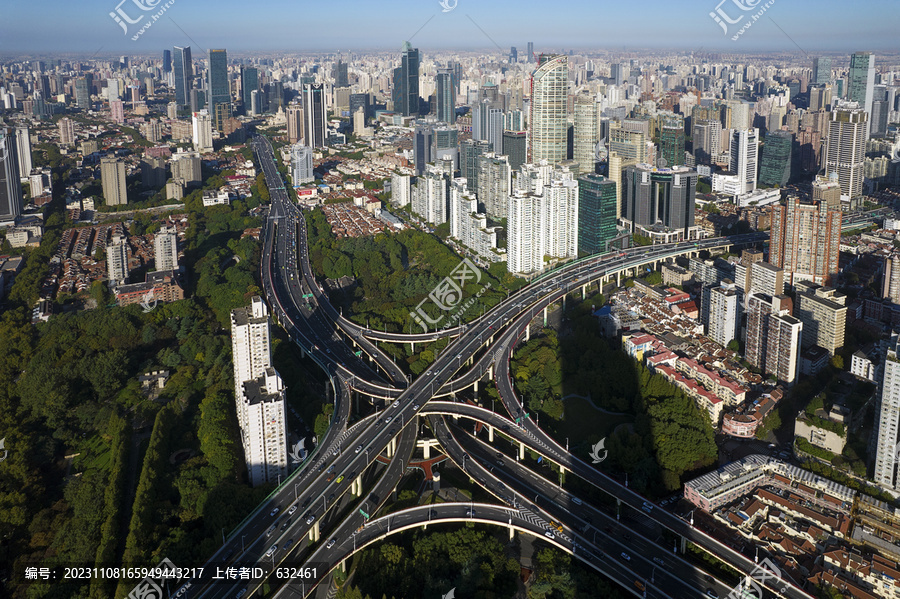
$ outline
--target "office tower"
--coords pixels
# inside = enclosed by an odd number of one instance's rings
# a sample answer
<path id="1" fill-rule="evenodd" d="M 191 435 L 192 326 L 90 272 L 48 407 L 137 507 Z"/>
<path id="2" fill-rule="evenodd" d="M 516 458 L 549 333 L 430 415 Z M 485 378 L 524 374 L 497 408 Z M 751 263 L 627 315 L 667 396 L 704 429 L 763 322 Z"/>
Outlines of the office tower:
<path id="1" fill-rule="evenodd" d="M 737 287 L 731 280 L 725 280 L 717 287 L 711 288 L 710 299 L 710 310 L 707 336 L 723 347 L 727 346 L 737 335 L 738 326 L 740 321 L 740 295 Z"/>
<path id="2" fill-rule="evenodd" d="M 440 225 L 447 221 L 447 206 L 449 194 L 449 180 L 438 166 L 428 165 L 423 176 L 418 177 L 412 196 L 412 210 L 427 222 L 436 225 Z"/>
<path id="3" fill-rule="evenodd" d="M 349 98 L 349 106 L 351 114 L 355 114 L 361 108 L 363 109 L 366 120 L 367 119 L 372 117 L 372 110 L 370 101 L 370 97 L 368 93 L 357 93 L 355 94 L 351 94 Z"/>
<path id="4" fill-rule="evenodd" d="M 121 100 L 113 100 L 109 103 L 110 107 L 111 119 L 116 123 L 121 124 L 125 122 L 124 107 L 124 102 Z"/>
<path id="5" fill-rule="evenodd" d="M 470 192 L 476 192 L 478 183 L 477 158 L 492 151 L 492 147 L 489 142 L 481 140 L 477 141 L 472 139 L 461 142 L 460 147 L 460 167 L 461 175 L 467 180 L 467 187 Z"/>
<path id="6" fill-rule="evenodd" d="M 597 159 L 595 145 L 599 139 L 597 129 L 597 105 L 594 99 L 590 94 L 580 93 L 574 98 L 573 152 L 573 159 L 578 165 L 578 172 L 583 173 L 594 173 Z"/>
<path id="7" fill-rule="evenodd" d="M 175 271 L 179 269 L 177 235 L 175 227 L 164 226 L 156 234 L 154 238 L 155 271 L 166 271 L 170 270 Z"/>
<path id="8" fill-rule="evenodd" d="M 127 204 L 126 171 L 125 163 L 121 159 L 117 159 L 113 157 L 105 157 L 101 159 L 101 177 L 103 194 L 106 205 L 111 206 Z"/>
<path id="9" fill-rule="evenodd" d="M 517 50 L 514 46 L 510 48 L 509 58 L 509 62 L 513 64 L 517 63 L 518 61 Z"/>
<path id="10" fill-rule="evenodd" d="M 172 155 L 172 179 L 182 179 L 186 185 L 190 185 L 202 182 L 201 167 L 201 159 L 198 152 L 191 152 L 179 151 Z"/>
<path id="11" fill-rule="evenodd" d="M 771 226 L 770 263 L 784 270 L 787 281 L 791 286 L 802 280 L 811 280 L 820 284 L 828 284 L 839 269 L 838 264 L 842 213 L 838 210 L 830 209 L 825 201 L 817 201 L 803 204 L 798 196 L 789 196 L 785 205 L 775 205 L 772 209 Z"/>
<path id="12" fill-rule="evenodd" d="M 886 86 L 882 85 L 876 85 L 873 89 L 873 93 L 872 108 L 869 120 L 870 125 L 869 130 L 869 134 L 873 136 L 882 135 L 886 134 L 889 117 L 889 113 L 892 109 L 888 97 L 888 90 Z"/>
<path id="13" fill-rule="evenodd" d="M 870 115 L 872 111 L 873 89 L 875 82 L 875 59 L 873 54 L 869 52 L 857 52 L 851 55 L 847 98 L 850 102 L 855 102 Z"/>
<path id="14" fill-rule="evenodd" d="M 393 70 L 393 83 L 392 96 L 394 111 L 406 116 L 419 115 L 419 69 L 420 57 L 419 50 L 413 48 L 408 41 L 403 44 L 401 55 L 401 65 Z"/>
<path id="15" fill-rule="evenodd" d="M 829 287 L 824 287 L 810 281 L 800 281 L 795 285 L 796 293 L 794 314 L 803 324 L 803 347 L 817 345 L 828 351 L 831 356 L 843 347 L 846 321 L 846 296 Z"/>
<path id="16" fill-rule="evenodd" d="M 414 159 L 416 175 L 420 176 L 424 174 L 427 164 L 433 161 L 431 154 L 433 143 L 433 121 L 420 121 L 416 124 L 414 140 Z"/>
<path id="17" fill-rule="evenodd" d="M 610 154 L 615 153 L 620 157 L 623 163 L 632 164 L 636 164 L 645 163 L 647 159 L 646 144 L 648 139 L 643 130 L 639 130 L 627 129 L 621 126 L 611 126 L 609 131 L 608 150 Z"/>
<path id="18" fill-rule="evenodd" d="M 711 164 L 716 156 L 720 153 L 722 129 L 721 122 L 717 119 L 701 119 L 699 120 L 693 120 L 692 131 L 693 129 L 693 147 L 694 157 L 697 164 Z"/>
<path id="19" fill-rule="evenodd" d="M 490 101 L 484 99 L 472 105 L 470 115 L 471 113 L 472 124 L 471 139 L 480 141 L 488 139 L 489 122 L 490 112 L 492 108 Z"/>
<path id="20" fill-rule="evenodd" d="M 117 100 L 121 98 L 121 96 L 119 84 L 119 80 L 110 78 L 111 79 L 107 79 L 107 97 L 108 101 L 112 102 L 113 100 Z"/>
<path id="21" fill-rule="evenodd" d="M 201 153 L 213 151 L 212 130 L 212 120 L 208 111 L 206 109 L 192 113 L 192 139 L 194 150 Z"/>
<path id="22" fill-rule="evenodd" d="M 259 88 L 258 71 L 255 67 L 241 67 L 241 93 L 245 114 L 255 114 L 250 111 L 252 104 L 252 99 L 251 95 L 254 91 L 258 92 Z"/>
<path id="23" fill-rule="evenodd" d="M 831 58 L 827 57 L 813 57 L 813 67 L 812 78 L 809 84 L 818 85 L 828 84 L 831 79 Z"/>
<path id="24" fill-rule="evenodd" d="M 745 194 L 756 190 L 758 147 L 758 128 L 743 130 L 732 130 L 729 170 L 737 175 L 738 181 L 738 194 Z"/>
<path id="25" fill-rule="evenodd" d="M 545 159 L 554 164 L 566 159 L 567 139 L 567 103 L 568 69 L 567 57 L 563 55 L 553 56 L 541 55 L 538 65 L 531 76 L 530 83 L 531 101 L 530 105 L 528 162 L 538 162 Z"/>
<path id="26" fill-rule="evenodd" d="M 774 312 L 769 316 L 768 321 L 766 358 L 764 371 L 766 375 L 775 376 L 778 382 L 789 387 L 796 382 L 798 374 L 801 342 L 803 331 L 803 322 L 790 314 L 785 310 Z"/>
<path id="27" fill-rule="evenodd" d="M 791 174 L 791 154 L 793 143 L 793 135 L 788 131 L 771 131 L 765 138 L 760 164 L 759 184 L 765 186 L 770 187 L 774 186 L 783 187 L 787 185 Z"/>
<path id="28" fill-rule="evenodd" d="M 33 94 L 33 114 L 37 119 L 42 120 L 49 116 L 49 113 L 44 99 L 47 94 L 45 94 L 39 90 L 35 90 Z"/>
<path id="29" fill-rule="evenodd" d="M 28 127 L 17 127 L 15 133 L 16 146 L 18 162 L 18 171 L 21 180 L 29 177 L 33 166 L 32 157 L 32 149 L 30 133 Z M 33 191 L 31 195 L 36 195 Z"/>
<path id="30" fill-rule="evenodd" d="M 266 483 L 277 483 L 287 476 L 287 452 L 285 390 L 282 378 L 274 368 L 268 367 L 262 376 L 250 381 L 243 381 L 240 398 L 245 407 L 245 425 L 242 429 L 244 449 L 250 484 L 254 486 Z"/>
<path id="31" fill-rule="evenodd" d="M 448 125 L 441 123 L 436 123 L 432 128 L 432 137 L 431 160 L 435 162 L 443 160 L 448 160 L 452 161 L 452 168 L 454 172 L 459 169 L 459 144 L 458 139 L 459 131 L 457 127 Z"/>
<path id="32" fill-rule="evenodd" d="M 544 260 L 561 260 L 578 257 L 578 184 L 572 177 L 572 173 L 567 170 L 554 171 L 553 178 L 542 186 L 538 194 L 515 190 L 508 200 L 508 242 L 507 267 L 509 272 L 524 274 L 539 272 L 550 264 Z"/>
<path id="33" fill-rule="evenodd" d="M 660 141 L 657 165 L 661 167 L 681 165 L 685 163 L 685 135 L 683 126 L 663 126 L 660 131 Z"/>
<path id="34" fill-rule="evenodd" d="M 128 257 L 128 245 L 125 239 L 116 235 L 112 241 L 106 248 L 108 283 L 111 288 L 128 283 L 129 276 Z"/>
<path id="35" fill-rule="evenodd" d="M 315 180 L 313 168 L 313 150 L 307 146 L 298 143 L 291 146 L 291 164 L 292 182 L 295 187 Z"/>
<path id="36" fill-rule="evenodd" d="M 477 181 L 476 186 L 477 192 L 476 196 L 485 213 L 495 219 L 501 219 L 506 218 L 508 211 L 508 200 L 511 189 L 511 168 L 506 156 L 487 153 L 476 158 Z"/>
<path id="37" fill-rule="evenodd" d="M 827 205 L 829 210 L 837 211 L 841 211 L 841 189 L 836 177 L 816 177 L 812 184 L 812 199 L 815 201 L 822 201 Z"/>
<path id="38" fill-rule="evenodd" d="M 90 90 L 89 83 L 86 77 L 78 77 L 75 82 L 75 90 L 76 106 L 81 109 L 88 109 L 91 107 L 90 96 Z"/>
<path id="39" fill-rule="evenodd" d="M 306 145 L 313 148 L 323 147 L 325 143 L 327 125 L 324 92 L 324 86 L 320 84 L 305 84 L 303 94 L 303 112 L 305 119 L 304 129 Z"/>
<path id="40" fill-rule="evenodd" d="M 305 121 L 304 116 L 304 110 L 302 106 L 295 104 L 290 104 L 287 108 L 287 136 L 289 143 L 294 144 L 304 139 L 304 125 Z"/>
<path id="41" fill-rule="evenodd" d="M 220 121 L 217 107 L 221 104 L 229 104 L 231 100 L 227 64 L 227 53 L 225 49 L 209 49 L 208 92 L 207 104 L 210 115 L 215 119 L 214 126 L 216 130 L 221 131 L 225 120 Z"/>
<path id="42" fill-rule="evenodd" d="M 17 138 L 16 129 L 0 126 L 0 221 L 11 221 L 23 211 L 23 198 L 20 177 L 20 163 L 18 155 Z"/>
<path id="43" fill-rule="evenodd" d="M 696 171 L 683 167 L 658 169 L 645 164 L 639 164 L 626 167 L 622 179 L 622 218 L 630 222 L 632 233 L 636 226 L 651 227 L 661 225 L 671 230 L 682 230 L 688 239 L 688 229 L 694 226 L 695 193 L 697 178 Z"/>
<path id="44" fill-rule="evenodd" d="M 526 162 L 527 150 L 527 144 L 526 131 L 522 130 L 505 130 L 503 133 L 503 150 L 508 159 L 511 171 L 517 171 L 520 166 Z"/>
<path id="45" fill-rule="evenodd" d="M 535 62 L 535 59 L 533 42 L 527 42 L 527 62 L 531 63 Z"/>
<path id="46" fill-rule="evenodd" d="M 219 103 L 215 104 L 214 108 L 210 113 L 212 126 L 221 133 L 224 133 L 226 122 L 233 117 L 233 104 L 230 102 Z"/>
<path id="47" fill-rule="evenodd" d="M 65 146 L 70 146 L 74 145 L 75 141 L 74 122 L 67 117 L 63 117 L 59 121 L 58 125 L 60 138 L 60 145 Z"/>
<path id="48" fill-rule="evenodd" d="M 193 71 L 190 46 L 184 47 L 179 47 L 175 46 L 173 54 L 173 70 L 175 93 L 175 101 L 180 110 L 184 110 L 191 102 L 191 96 L 193 77 Z M 193 112 L 193 104 L 191 107 Z"/>
<path id="49" fill-rule="evenodd" d="M 349 87 L 348 65 L 339 58 L 338 62 L 334 65 L 334 73 L 335 87 L 339 88 L 342 87 Z"/>
<path id="50" fill-rule="evenodd" d="M 896 254 L 884 258 L 884 271 L 882 289 L 882 298 L 888 299 L 895 304 L 900 305 L 900 255 Z"/>
<path id="51" fill-rule="evenodd" d="M 617 200 L 615 183 L 609 179 L 599 175 L 590 173 L 581 175 L 577 180 L 578 186 L 578 247 L 580 252 L 587 254 L 603 253 L 607 251 L 607 243 L 616 237 L 617 233 L 616 222 Z"/>
<path id="52" fill-rule="evenodd" d="M 875 482 L 882 486 L 892 489 L 898 488 L 898 453 L 897 448 L 900 441 L 898 434 L 900 427 L 900 356 L 900 351 L 897 334 L 893 334 L 886 355 L 883 368 L 883 377 L 878 392 L 880 409 L 876 415 L 875 420 L 877 431 L 877 443 L 874 476 Z"/>
<path id="53" fill-rule="evenodd" d="M 823 111 L 832 105 L 832 89 L 830 84 L 825 84 L 823 85 L 815 85 L 809 87 L 809 111 Z"/>
<path id="54" fill-rule="evenodd" d="M 143 187 L 150 189 L 160 189 L 166 184 L 166 161 L 163 157 L 146 156 L 141 161 L 140 167 Z"/>
<path id="55" fill-rule="evenodd" d="M 624 66 L 620 63 L 612 63 L 610 66 L 610 75 L 611 83 L 617 86 L 622 86 L 624 83 Z"/>
<path id="56" fill-rule="evenodd" d="M 828 113 L 828 118 L 824 162 L 826 178 L 836 172 L 840 184 L 842 195 L 852 198 L 862 194 L 868 114 L 855 104 L 840 106 Z"/>
<path id="57" fill-rule="evenodd" d="M 435 77 L 436 115 L 438 121 L 444 122 L 452 124 L 456 122 L 455 104 L 456 102 L 456 93 L 455 86 L 453 82 L 453 75 L 451 69 L 439 69 Z"/>
<path id="58" fill-rule="evenodd" d="M 171 72 L 172 68 L 172 54 L 170 50 L 164 48 L 163 52 L 162 65 L 162 72 L 167 73 Z"/>
<path id="59" fill-rule="evenodd" d="M 393 173 L 391 179 L 391 204 L 398 207 L 404 207 L 410 203 L 411 191 L 411 177 L 408 175 L 404 175 L 397 173 Z"/>

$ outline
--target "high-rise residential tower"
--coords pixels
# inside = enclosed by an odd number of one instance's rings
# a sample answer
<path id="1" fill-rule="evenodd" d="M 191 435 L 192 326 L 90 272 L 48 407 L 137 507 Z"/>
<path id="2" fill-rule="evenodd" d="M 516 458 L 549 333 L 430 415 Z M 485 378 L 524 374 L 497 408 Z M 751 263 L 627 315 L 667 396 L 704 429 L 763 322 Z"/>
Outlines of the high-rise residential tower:
<path id="1" fill-rule="evenodd" d="M 106 205 L 110 206 L 127 204 L 126 169 L 124 161 L 113 157 L 106 157 L 101 159 L 101 178 L 104 198 Z"/>
<path id="2" fill-rule="evenodd" d="M 802 202 L 799 196 L 788 196 L 786 204 L 773 206 L 771 221 L 770 263 L 784 270 L 784 275 L 787 283 L 793 285 L 800 280 L 810 280 L 820 284 L 828 284 L 839 271 L 838 264 L 842 215 L 840 211 L 829 207 L 826 201 Z"/>
<path id="3" fill-rule="evenodd" d="M 758 129 L 752 129 L 737 129 L 732 131 L 729 166 L 729 170 L 736 174 L 738 179 L 738 193 L 742 195 L 756 190 L 758 147 Z"/>
<path id="4" fill-rule="evenodd" d="M 162 227 L 156 234 L 154 238 L 155 270 L 160 271 L 179 270 L 178 254 L 177 233 L 175 227 Z"/>
<path id="5" fill-rule="evenodd" d="M 828 115 L 824 162 L 826 177 L 836 172 L 842 195 L 852 198 L 862 194 L 865 157 L 865 146 L 867 131 L 868 114 L 855 103 L 836 107 Z"/>

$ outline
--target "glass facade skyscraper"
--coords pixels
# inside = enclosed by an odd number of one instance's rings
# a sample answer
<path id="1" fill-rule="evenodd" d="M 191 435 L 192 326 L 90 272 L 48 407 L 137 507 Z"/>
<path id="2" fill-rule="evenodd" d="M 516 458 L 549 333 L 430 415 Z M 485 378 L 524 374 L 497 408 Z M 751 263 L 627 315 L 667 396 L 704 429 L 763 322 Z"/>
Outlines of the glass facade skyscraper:
<path id="1" fill-rule="evenodd" d="M 193 72 L 191 56 L 191 49 L 189 45 L 186 47 L 174 47 L 173 60 L 174 81 L 175 93 L 175 101 L 179 109 L 183 109 L 191 102 L 191 92 L 193 77 Z"/>
<path id="2" fill-rule="evenodd" d="M 874 55 L 869 52 L 858 52 L 851 55 L 849 74 L 848 92 L 847 96 L 850 101 L 856 102 L 871 116 L 873 96 L 873 89 L 875 81 Z"/>
<path id="3" fill-rule="evenodd" d="M 615 182 L 600 175 L 592 174 L 586 174 L 578 177 L 578 247 L 581 252 L 588 254 L 602 253 L 607 250 L 607 243 L 616 237 L 617 232 L 616 223 L 617 203 L 616 186 Z"/>
<path id="4" fill-rule="evenodd" d="M 554 164 L 566 159 L 567 147 L 567 100 L 568 78 L 568 58 L 563 55 L 551 56 L 542 54 L 537 67 L 531 76 L 530 135 L 528 153 L 528 162 L 538 162 L 545 159 Z"/>
<path id="5" fill-rule="evenodd" d="M 437 120 L 452 124 L 456 122 L 455 106 L 456 92 L 454 83 L 452 70 L 448 68 L 439 70 L 435 78 L 436 89 L 435 93 L 436 97 L 436 112 Z"/>
<path id="6" fill-rule="evenodd" d="M 419 109 L 419 71 L 420 55 L 418 49 L 413 48 L 409 42 L 404 42 L 401 57 L 401 66 L 394 69 L 393 74 L 393 83 L 392 98 L 395 112 L 399 112 L 404 116 L 418 115 Z"/>
<path id="7" fill-rule="evenodd" d="M 258 70 L 253 67 L 242 67 L 241 72 L 241 85 L 242 97 L 245 113 L 249 114 L 251 105 L 251 93 L 259 89 L 258 82 Z"/>
<path id="8" fill-rule="evenodd" d="M 225 49 L 210 49 L 209 54 L 209 61 L 208 84 L 209 89 L 208 106 L 209 112 L 214 118 L 214 127 L 221 132 L 223 124 L 219 115 L 225 113 L 218 106 L 224 104 L 229 104 L 231 99 L 227 67 L 227 54 Z"/>
<path id="9" fill-rule="evenodd" d="M 791 171 L 791 153 L 793 142 L 793 134 L 788 131 L 772 131 L 765 137 L 760 164 L 759 184 L 767 186 L 776 186 L 783 187 L 789 182 Z"/>

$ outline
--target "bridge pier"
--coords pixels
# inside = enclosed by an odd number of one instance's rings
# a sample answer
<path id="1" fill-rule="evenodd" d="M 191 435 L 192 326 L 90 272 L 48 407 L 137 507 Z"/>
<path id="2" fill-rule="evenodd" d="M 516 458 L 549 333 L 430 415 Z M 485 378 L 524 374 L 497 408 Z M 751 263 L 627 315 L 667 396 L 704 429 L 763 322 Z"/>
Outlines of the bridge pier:
<path id="1" fill-rule="evenodd" d="M 530 321 L 527 327 L 526 325 L 525 337 L 525 341 L 526 343 L 529 342 L 530 338 Z"/>
<path id="2" fill-rule="evenodd" d="M 317 520 L 312 527 L 309 532 L 309 538 L 310 542 L 316 542 L 320 539 L 319 523 Z"/>
<path id="3" fill-rule="evenodd" d="M 581 289 L 582 293 L 582 300 L 583 302 L 586 298 L 586 294 L 588 285 L 586 284 L 584 285 L 583 285 Z"/>
<path id="4" fill-rule="evenodd" d="M 543 324 L 545 328 L 547 326 L 548 318 L 548 309 L 546 306 L 543 310 Z"/>
<path id="5" fill-rule="evenodd" d="M 357 496 L 362 496 L 362 483 L 361 476 L 359 476 L 351 483 L 351 487 L 350 491 L 352 495 Z"/>
<path id="6" fill-rule="evenodd" d="M 346 573 L 346 558 L 340 561 L 339 567 L 342 572 Z"/>
<path id="7" fill-rule="evenodd" d="M 525 443 L 520 441 L 519 448 L 519 460 L 524 460 L 525 458 Z"/>
<path id="8" fill-rule="evenodd" d="M 621 271 L 618 271 L 616 274 L 616 286 L 619 288 L 621 288 Z"/>
<path id="9" fill-rule="evenodd" d="M 565 293 L 562 297 L 562 310 L 565 311 L 566 297 Z"/>
<path id="10" fill-rule="evenodd" d="M 411 354 L 415 354 L 415 343 L 414 341 L 410 341 L 410 352 Z"/>
<path id="11" fill-rule="evenodd" d="M 494 439 L 494 427 L 489 425 L 488 426 L 488 438 L 489 442 L 493 443 Z"/>
<path id="12" fill-rule="evenodd" d="M 489 380 L 493 380 L 494 376 L 494 363 L 489 364 L 488 372 L 488 376 Z"/>
<path id="13" fill-rule="evenodd" d="M 509 541 L 511 542 L 514 540 L 515 536 L 515 531 L 514 527 L 511 526 L 513 525 L 509 525 Z"/>

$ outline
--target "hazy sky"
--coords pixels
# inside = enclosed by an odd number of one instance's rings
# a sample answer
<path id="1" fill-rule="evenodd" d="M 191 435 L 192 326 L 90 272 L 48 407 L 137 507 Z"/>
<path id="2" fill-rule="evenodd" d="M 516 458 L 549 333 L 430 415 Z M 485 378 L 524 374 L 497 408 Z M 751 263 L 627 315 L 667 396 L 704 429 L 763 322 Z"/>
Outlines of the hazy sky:
<path id="1" fill-rule="evenodd" d="M 517 46 L 523 54 L 527 41 L 533 41 L 536 49 L 604 48 L 614 50 L 659 47 L 732 52 L 781 50 L 804 52 L 899 51 L 900 5 L 896 0 L 773 0 L 762 16 L 734 42 L 731 37 L 767 3 L 763 0 L 724 0 L 720 10 L 731 19 L 743 18 L 726 33 L 710 16 L 721 0 L 602 0 L 520 1 L 494 0 L 457 0 L 455 8 L 445 13 L 437 0 L 324 1 L 320 0 L 118 0 L 42 1 L 0 0 L 0 53 L 78 52 L 91 54 L 156 52 L 174 45 L 191 45 L 194 49 L 225 48 L 234 52 L 275 50 L 324 51 L 347 49 L 397 48 L 408 38 L 423 51 L 453 48 L 467 49 Z M 109 14 L 119 8 L 131 20 L 144 16 L 125 33 Z M 132 36 L 169 2 L 164 14 L 134 42 Z M 738 3 L 753 7 L 744 12 Z"/>

